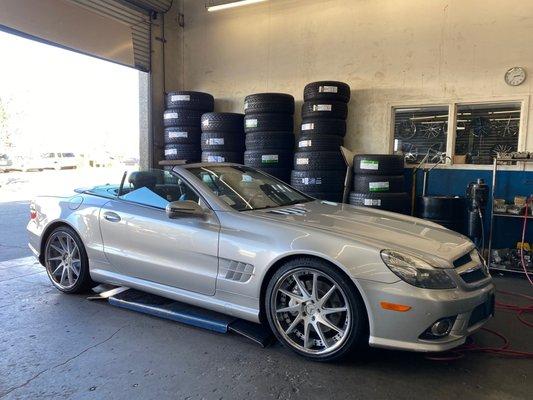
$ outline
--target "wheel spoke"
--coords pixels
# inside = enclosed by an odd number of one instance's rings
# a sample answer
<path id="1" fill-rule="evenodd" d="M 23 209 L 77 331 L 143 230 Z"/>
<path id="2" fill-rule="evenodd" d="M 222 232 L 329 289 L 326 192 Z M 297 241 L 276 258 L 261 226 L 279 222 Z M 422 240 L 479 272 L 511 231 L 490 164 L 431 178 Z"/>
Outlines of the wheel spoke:
<path id="1" fill-rule="evenodd" d="M 63 255 L 64 254 L 64 250 L 51 243 L 50 246 L 52 248 L 58 252 L 58 253 Z"/>
<path id="2" fill-rule="evenodd" d="M 294 293 L 288 291 L 284 289 L 279 289 L 279 291 L 292 299 L 300 303 L 304 301 L 304 298 Z"/>
<path id="3" fill-rule="evenodd" d="M 60 280 L 59 284 L 62 285 L 64 285 L 64 281 L 66 276 L 66 268 L 67 270 L 66 266 L 64 266 L 62 271 Z"/>
<path id="4" fill-rule="evenodd" d="M 52 273 L 51 275 L 55 275 L 59 270 L 60 268 L 64 268 L 64 263 L 62 262 L 60 263 L 59 264 Z"/>
<path id="5" fill-rule="evenodd" d="M 305 286 L 303 283 L 295 273 L 293 276 L 293 278 L 301 293 L 303 298 L 310 298 L 310 295 L 305 287 Z"/>
<path id="6" fill-rule="evenodd" d="M 344 307 L 338 307 L 336 308 L 323 308 L 321 312 L 323 316 L 331 314 L 346 312 L 348 308 Z"/>
<path id="7" fill-rule="evenodd" d="M 334 284 L 323 297 L 319 299 L 318 303 L 319 307 L 323 307 L 323 306 L 334 292 L 336 290 L 336 286 Z"/>
<path id="8" fill-rule="evenodd" d="M 324 347 L 327 348 L 329 347 L 327 340 L 322 330 L 317 322 L 318 321 L 315 321 L 312 326 L 313 326 L 323 344 Z"/>
<path id="9" fill-rule="evenodd" d="M 69 283 L 69 287 L 71 284 L 72 286 L 74 282 L 74 278 L 72 274 L 72 269 L 69 267 L 67 267 L 67 278 Z"/>
<path id="10" fill-rule="evenodd" d="M 302 319 L 302 318 L 301 314 L 298 314 L 295 318 L 293 322 L 291 324 L 286 330 L 285 333 L 288 335 L 293 331 L 300 322 Z"/>
<path id="11" fill-rule="evenodd" d="M 327 318 L 322 317 L 318 317 L 317 320 L 317 325 L 320 324 L 324 325 L 325 326 L 330 329 L 334 330 L 342 335 L 344 332 L 342 329 L 336 326 L 326 319 Z"/>
<path id="12" fill-rule="evenodd" d="M 315 273 L 313 273 L 312 276 L 312 287 L 311 298 L 316 301 L 318 300 L 318 290 L 317 286 L 318 280 L 318 275 Z"/>
<path id="13" fill-rule="evenodd" d="M 63 241 L 61 236 L 58 236 L 57 239 L 60 245 L 63 250 L 63 252 L 67 252 L 68 253 L 67 247 L 66 245 Z"/>
<path id="14" fill-rule="evenodd" d="M 285 307 L 280 309 L 276 310 L 277 313 L 281 313 L 290 312 L 288 313 L 299 312 L 300 310 L 300 306 L 298 303 L 297 305 Z"/>
<path id="15" fill-rule="evenodd" d="M 309 342 L 310 329 L 309 328 L 310 323 L 306 320 L 304 320 L 304 348 L 309 348 L 310 343 Z"/>
<path id="16" fill-rule="evenodd" d="M 48 261 L 54 261 L 61 260 L 64 258 L 61 256 L 55 256 L 57 257 L 52 257 L 48 258 Z"/>

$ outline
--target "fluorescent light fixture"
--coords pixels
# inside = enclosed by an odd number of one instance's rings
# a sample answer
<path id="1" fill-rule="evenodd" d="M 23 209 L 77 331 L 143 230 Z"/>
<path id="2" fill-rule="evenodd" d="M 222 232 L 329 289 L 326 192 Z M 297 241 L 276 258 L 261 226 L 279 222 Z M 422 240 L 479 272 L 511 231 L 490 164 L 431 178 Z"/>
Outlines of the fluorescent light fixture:
<path id="1" fill-rule="evenodd" d="M 218 11 L 231 8 L 248 5 L 256 3 L 258 3 L 266 1 L 267 0 L 236 0 L 238 1 L 233 1 L 228 3 L 217 5 L 207 6 L 207 9 L 209 12 Z"/>

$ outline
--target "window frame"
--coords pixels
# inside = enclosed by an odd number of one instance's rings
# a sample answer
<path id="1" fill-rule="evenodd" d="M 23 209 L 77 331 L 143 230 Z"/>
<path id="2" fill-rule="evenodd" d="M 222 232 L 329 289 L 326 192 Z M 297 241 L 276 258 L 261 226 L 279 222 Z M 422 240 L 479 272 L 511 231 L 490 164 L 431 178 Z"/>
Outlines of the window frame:
<path id="1" fill-rule="evenodd" d="M 457 110 L 458 106 L 503 104 L 508 103 L 520 103 L 520 118 L 518 138 L 517 151 L 526 151 L 528 123 L 529 99 L 529 95 L 524 96 L 507 96 L 486 98 L 482 99 L 472 98 L 460 98 L 453 100 L 442 100 L 428 101 L 412 100 L 400 102 L 392 102 L 387 104 L 389 122 L 388 153 L 393 155 L 394 149 L 395 117 L 395 109 L 415 107 L 448 107 L 448 126 L 446 146 L 446 155 L 450 157 L 444 165 L 440 165 L 436 168 L 469 169 L 484 169 L 488 170 L 492 169 L 492 164 L 458 164 L 453 162 L 453 157 L 455 153 L 457 114 Z M 516 165 L 502 166 L 502 169 L 519 170 L 525 170 L 525 163 L 518 162 Z M 406 168 L 412 168 L 414 164 L 408 164 Z"/>

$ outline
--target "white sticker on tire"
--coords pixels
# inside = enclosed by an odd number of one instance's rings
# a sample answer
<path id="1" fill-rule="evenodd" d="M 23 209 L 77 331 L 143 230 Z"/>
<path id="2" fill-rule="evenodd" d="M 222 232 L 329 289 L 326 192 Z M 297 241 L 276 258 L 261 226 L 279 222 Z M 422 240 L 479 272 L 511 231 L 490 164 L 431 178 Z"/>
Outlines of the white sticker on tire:
<path id="1" fill-rule="evenodd" d="M 314 130 L 314 123 L 304 123 L 306 124 L 302 124 L 301 129 L 302 131 L 313 130 Z"/>
<path id="2" fill-rule="evenodd" d="M 178 117 L 178 114 L 174 112 L 169 112 L 171 113 L 164 113 L 164 119 L 173 119 Z"/>
<path id="3" fill-rule="evenodd" d="M 369 182 L 369 191 L 372 192 L 377 192 L 388 191 L 389 189 L 389 182 L 387 181 L 383 182 Z"/>
<path id="4" fill-rule="evenodd" d="M 312 140 L 303 140 L 298 143 L 298 147 L 310 147 L 312 144 Z"/>
<path id="5" fill-rule="evenodd" d="M 185 101 L 190 101 L 190 95 L 173 95 L 171 96 L 171 100 L 172 102 Z"/>
<path id="6" fill-rule="evenodd" d="M 209 121 L 210 120 L 206 119 L 202 121 L 202 125 L 206 127 L 209 126 Z"/>
<path id="7" fill-rule="evenodd" d="M 337 93 L 338 91 L 338 87 L 336 86 L 330 86 L 324 85 L 326 86 L 319 86 L 319 93 Z"/>
<path id="8" fill-rule="evenodd" d="M 296 164 L 299 165 L 308 165 L 309 163 L 309 159 L 307 158 L 297 158 L 296 160 Z"/>
<path id="9" fill-rule="evenodd" d="M 271 155 L 262 155 L 262 156 L 261 160 L 263 164 L 278 163 L 279 159 L 279 157 L 277 154 L 273 154 Z"/>
<path id="10" fill-rule="evenodd" d="M 206 145 L 224 145 L 224 139 L 222 138 L 209 138 L 211 139 L 206 139 L 205 142 Z"/>
<path id="11" fill-rule="evenodd" d="M 248 107 L 248 102 L 245 102 L 244 105 L 244 109 L 245 111 Z"/>
<path id="12" fill-rule="evenodd" d="M 225 158 L 222 156 L 208 156 L 207 158 L 207 162 L 225 162 Z"/>
<path id="13" fill-rule="evenodd" d="M 307 185 L 321 185 L 321 178 L 302 178 L 302 184 Z"/>
<path id="14" fill-rule="evenodd" d="M 168 137 L 171 138 L 188 138 L 188 132 L 172 131 L 168 133 Z"/>
<path id="15" fill-rule="evenodd" d="M 256 119 L 247 119 L 245 122 L 245 126 L 248 128 L 256 128 L 258 125 L 258 120 Z"/>
<path id="16" fill-rule="evenodd" d="M 165 152 L 164 152 L 166 156 L 171 155 L 176 155 L 177 153 L 177 149 L 166 149 Z"/>
<path id="17" fill-rule="evenodd" d="M 379 168 L 379 163 L 378 161 L 370 160 L 361 160 L 360 163 L 360 169 L 367 170 L 378 170 Z"/>
<path id="18" fill-rule="evenodd" d="M 332 105 L 330 104 L 316 104 L 318 105 L 313 105 L 313 111 L 318 111 L 322 112 L 323 111 L 332 111 Z"/>
<path id="19" fill-rule="evenodd" d="M 381 199 L 364 199 L 364 205 L 367 206 L 381 206 Z"/>

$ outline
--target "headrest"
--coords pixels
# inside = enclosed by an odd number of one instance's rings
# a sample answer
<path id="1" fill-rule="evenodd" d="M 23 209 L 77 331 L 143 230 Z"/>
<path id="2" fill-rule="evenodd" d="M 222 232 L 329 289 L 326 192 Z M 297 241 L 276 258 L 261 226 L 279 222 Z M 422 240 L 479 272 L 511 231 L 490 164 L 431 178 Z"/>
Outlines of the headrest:
<path id="1" fill-rule="evenodd" d="M 152 172 L 148 171 L 133 171 L 129 176 L 129 181 L 135 188 L 146 187 L 155 187 L 157 182 L 157 178 Z"/>

